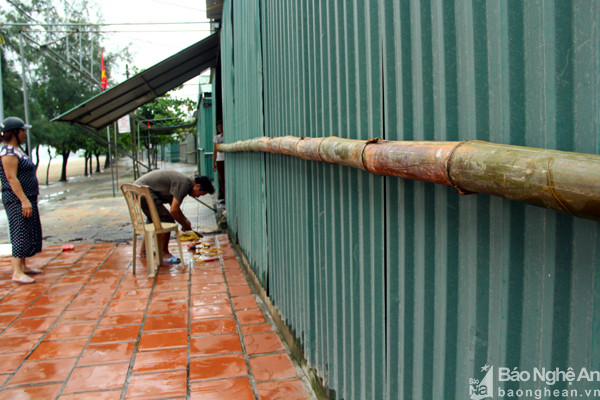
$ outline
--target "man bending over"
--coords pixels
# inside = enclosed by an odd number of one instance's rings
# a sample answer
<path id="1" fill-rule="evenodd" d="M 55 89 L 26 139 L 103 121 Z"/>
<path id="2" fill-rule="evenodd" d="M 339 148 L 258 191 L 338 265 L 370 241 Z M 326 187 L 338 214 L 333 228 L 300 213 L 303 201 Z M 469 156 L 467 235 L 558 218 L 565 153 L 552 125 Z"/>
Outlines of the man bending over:
<path id="1" fill-rule="evenodd" d="M 135 181 L 134 184 L 140 186 L 148 186 L 152 197 L 156 206 L 161 222 L 173 222 L 177 221 L 181 226 L 182 231 L 188 231 L 192 229 L 190 222 L 181 210 L 181 205 L 185 197 L 189 195 L 196 198 L 203 195 L 214 193 L 214 188 L 209 178 L 205 176 L 197 176 L 193 178 L 189 177 L 181 172 L 169 170 L 155 170 L 144 175 Z M 170 253 L 168 247 L 170 237 L 170 233 L 159 234 L 159 239 L 162 244 L 163 254 L 163 262 L 168 263 L 179 263 L 181 260 Z M 142 207 L 146 216 L 150 219 L 150 214 L 145 201 L 142 201 Z M 145 256 L 145 243 L 142 242 L 140 254 Z M 170 204 L 170 210 L 168 210 L 163 204 Z"/>

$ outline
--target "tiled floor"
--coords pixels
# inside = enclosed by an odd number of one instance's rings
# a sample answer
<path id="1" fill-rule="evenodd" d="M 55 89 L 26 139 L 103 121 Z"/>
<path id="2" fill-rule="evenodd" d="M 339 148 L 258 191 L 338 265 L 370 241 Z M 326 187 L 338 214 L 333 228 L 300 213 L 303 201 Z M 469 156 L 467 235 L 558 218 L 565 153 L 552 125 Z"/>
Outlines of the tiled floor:
<path id="1" fill-rule="evenodd" d="M 281 399 L 290 400 L 315 398 L 301 373 L 292 361 L 274 328 L 269 324 L 249 286 L 225 235 L 220 235 L 213 240 L 222 250 L 221 260 L 199 265 L 186 264 L 192 268 L 162 266 L 155 278 L 148 278 L 143 264 L 138 264 L 137 275 L 131 273 L 131 245 L 109 243 L 77 245 L 73 251 L 62 252 L 60 246 L 49 246 L 28 264 L 45 270 L 34 285 L 18 285 L 11 281 L 10 258 L 0 258 L 0 399 L 212 399 Z"/>

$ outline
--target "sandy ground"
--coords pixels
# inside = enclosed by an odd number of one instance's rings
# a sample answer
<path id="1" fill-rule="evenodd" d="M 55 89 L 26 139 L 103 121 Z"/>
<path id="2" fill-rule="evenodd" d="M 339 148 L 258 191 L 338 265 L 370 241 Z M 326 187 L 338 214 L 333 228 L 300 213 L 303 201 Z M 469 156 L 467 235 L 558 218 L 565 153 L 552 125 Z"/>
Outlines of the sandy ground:
<path id="1" fill-rule="evenodd" d="M 62 157 L 52 158 L 50 162 L 50 168 L 48 171 L 48 162 L 42 163 L 38 166 L 38 170 L 37 175 L 40 185 L 44 185 L 48 183 L 58 182 L 60 178 L 62 167 Z M 68 160 L 67 165 L 67 178 L 71 178 L 75 177 L 84 176 L 85 168 L 85 162 L 84 158 L 71 155 Z M 104 165 L 105 157 L 101 155 L 100 160 L 100 164 L 101 170 Z M 93 172 L 96 171 L 96 161 L 94 157 L 92 165 L 93 165 Z"/>

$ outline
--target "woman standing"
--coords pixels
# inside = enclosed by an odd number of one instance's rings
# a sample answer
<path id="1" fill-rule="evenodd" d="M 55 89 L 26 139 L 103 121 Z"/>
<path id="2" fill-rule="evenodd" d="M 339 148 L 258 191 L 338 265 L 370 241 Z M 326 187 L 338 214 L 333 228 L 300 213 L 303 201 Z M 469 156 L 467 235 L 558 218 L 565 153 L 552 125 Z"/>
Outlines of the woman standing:
<path id="1" fill-rule="evenodd" d="M 20 147 L 27 137 L 26 129 L 32 128 L 17 117 L 7 117 L 1 125 L 2 139 L 2 145 L 0 149 L 0 179 L 2 187 L 2 201 L 8 216 L 10 238 L 12 246 L 12 253 L 13 281 L 24 284 L 35 283 L 34 279 L 27 274 L 40 274 L 42 270 L 26 267 L 26 257 L 30 257 L 40 252 L 42 248 L 42 233 L 37 201 L 39 190 L 35 166 Z"/>

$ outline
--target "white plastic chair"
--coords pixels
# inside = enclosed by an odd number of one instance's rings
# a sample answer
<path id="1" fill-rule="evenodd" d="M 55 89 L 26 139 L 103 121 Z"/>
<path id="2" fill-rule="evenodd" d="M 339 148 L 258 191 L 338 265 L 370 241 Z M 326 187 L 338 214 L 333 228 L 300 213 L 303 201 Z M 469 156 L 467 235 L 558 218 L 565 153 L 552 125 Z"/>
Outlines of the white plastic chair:
<path id="1" fill-rule="evenodd" d="M 137 235 L 143 236 L 145 241 L 147 266 L 149 277 L 154 277 L 156 273 L 156 268 L 162 264 L 162 244 L 159 239 L 159 234 L 173 232 L 174 230 L 179 249 L 181 264 L 184 260 L 180 237 L 180 233 L 176 223 L 161 222 L 149 189 L 147 186 L 139 186 L 131 184 L 122 184 L 121 189 L 126 200 L 128 207 L 133 227 L 133 253 L 132 270 L 134 275 L 136 272 L 136 257 Z M 148 206 L 151 216 L 152 223 L 146 223 L 144 214 L 142 210 L 141 203 L 142 198 L 144 198 Z"/>

